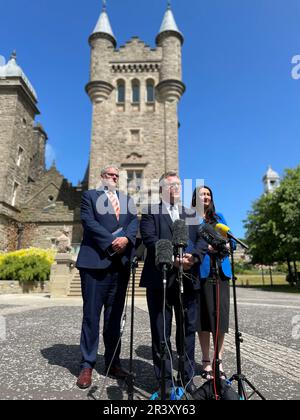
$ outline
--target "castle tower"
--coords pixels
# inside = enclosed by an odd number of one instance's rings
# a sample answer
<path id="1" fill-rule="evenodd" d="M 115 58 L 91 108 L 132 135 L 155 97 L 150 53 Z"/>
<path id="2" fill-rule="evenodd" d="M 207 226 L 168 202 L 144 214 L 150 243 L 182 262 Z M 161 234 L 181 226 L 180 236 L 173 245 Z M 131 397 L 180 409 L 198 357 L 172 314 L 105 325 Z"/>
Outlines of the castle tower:
<path id="1" fill-rule="evenodd" d="M 6 65 L 4 62 L 0 66 L 0 152 L 1 156 L 0 179 L 0 202 L 4 213 L 13 214 L 18 207 L 25 201 L 24 192 L 34 166 L 33 157 L 38 160 L 39 158 L 38 153 L 44 153 L 44 143 L 46 140 L 45 132 L 43 135 L 43 140 L 39 139 L 39 146 L 35 148 L 34 141 L 35 137 L 34 132 L 38 130 L 34 128 L 34 120 L 39 111 L 37 107 L 37 96 L 32 86 L 22 70 L 16 62 L 16 55 L 14 52 Z"/>
<path id="2" fill-rule="evenodd" d="M 182 80 L 181 48 L 184 38 L 178 29 L 170 5 L 166 12 L 158 35 L 156 39 L 157 48 L 151 48 L 135 36 L 123 46 L 116 50 L 116 39 L 113 33 L 106 9 L 105 4 L 95 29 L 89 40 L 91 48 L 91 60 L 90 81 L 86 88 L 92 103 L 93 113 L 89 176 L 89 188 L 94 188 L 99 184 L 100 169 L 107 164 L 114 163 L 124 170 L 128 183 L 149 183 L 151 179 L 158 179 L 163 172 L 170 170 L 178 170 L 178 124 L 177 105 L 185 89 Z"/>
<path id="3" fill-rule="evenodd" d="M 271 165 L 270 164 L 266 174 L 264 175 L 263 179 L 265 194 L 272 193 L 280 186 L 280 177 L 278 173 L 274 171 L 271 167 Z"/>

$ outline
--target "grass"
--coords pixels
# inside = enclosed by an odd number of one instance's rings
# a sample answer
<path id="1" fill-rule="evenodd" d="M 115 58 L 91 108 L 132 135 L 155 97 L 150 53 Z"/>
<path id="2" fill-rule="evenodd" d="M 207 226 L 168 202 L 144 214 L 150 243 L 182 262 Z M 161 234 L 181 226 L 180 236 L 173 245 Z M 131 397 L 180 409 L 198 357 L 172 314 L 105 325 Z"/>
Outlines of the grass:
<path id="1" fill-rule="evenodd" d="M 237 275 L 238 280 L 237 280 L 236 284 L 238 287 L 257 288 L 261 290 L 266 291 L 289 293 L 300 293 L 300 289 L 290 285 L 285 279 L 285 275 L 273 275 L 273 285 L 271 285 L 271 281 L 270 276 L 265 276 L 263 284 L 262 276 L 254 275 L 250 275 L 244 274 L 242 275 Z"/>
<path id="2" fill-rule="evenodd" d="M 273 292 L 289 293 L 296 294 L 300 294 L 300 288 L 296 288 L 294 285 L 293 287 L 287 284 L 288 285 L 284 285 L 264 286 L 259 285 L 255 286 L 250 286 L 246 287 L 249 288 L 258 289 L 262 291 Z"/>

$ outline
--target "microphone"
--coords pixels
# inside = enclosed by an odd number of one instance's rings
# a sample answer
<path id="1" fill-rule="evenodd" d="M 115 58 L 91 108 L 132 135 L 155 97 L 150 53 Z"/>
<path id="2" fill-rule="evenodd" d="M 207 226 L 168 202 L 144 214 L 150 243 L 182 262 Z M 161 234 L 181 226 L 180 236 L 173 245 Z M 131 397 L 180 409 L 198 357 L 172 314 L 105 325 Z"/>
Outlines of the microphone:
<path id="1" fill-rule="evenodd" d="M 248 249 L 250 248 L 247 245 L 237 238 L 231 233 L 230 232 L 230 228 L 227 226 L 221 223 L 217 223 L 219 224 L 216 224 L 215 228 L 221 235 L 225 237 L 230 237 L 228 238 L 232 239 L 242 246 L 243 248 Z"/>
<path id="2" fill-rule="evenodd" d="M 188 246 L 189 240 L 189 232 L 188 227 L 185 222 L 184 220 L 178 220 L 174 221 L 173 230 L 173 235 L 172 242 L 174 247 L 181 248 L 179 247 L 185 248 Z"/>
<path id="3" fill-rule="evenodd" d="M 227 242 L 225 238 L 221 236 L 221 234 L 217 232 L 211 224 L 206 223 L 201 225 L 200 226 L 198 231 L 200 236 L 201 237 L 210 245 L 216 250 L 221 258 L 223 258 L 229 255 L 229 251 L 226 246 Z"/>
<path id="4" fill-rule="evenodd" d="M 171 241 L 162 239 L 155 243 L 155 265 L 156 265 L 158 269 L 165 271 L 170 270 L 173 266 L 173 247 Z"/>

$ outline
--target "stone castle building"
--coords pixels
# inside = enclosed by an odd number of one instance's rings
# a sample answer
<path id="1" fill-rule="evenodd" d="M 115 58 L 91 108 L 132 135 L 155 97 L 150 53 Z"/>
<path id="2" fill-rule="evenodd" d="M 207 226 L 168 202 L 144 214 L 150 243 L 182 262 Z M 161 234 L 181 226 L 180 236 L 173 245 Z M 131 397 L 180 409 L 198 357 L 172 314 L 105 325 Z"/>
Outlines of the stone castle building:
<path id="1" fill-rule="evenodd" d="M 272 169 L 271 165 L 270 164 L 266 173 L 263 178 L 264 190 L 265 194 L 273 193 L 280 185 L 280 177 L 278 173 Z"/>
<path id="2" fill-rule="evenodd" d="M 48 248 L 53 246 L 62 229 L 68 226 L 72 244 L 79 244 L 81 240 L 80 203 L 82 192 L 88 188 L 95 188 L 99 182 L 101 168 L 112 162 L 121 168 L 132 191 L 139 193 L 137 200 L 141 205 L 151 194 L 150 187 L 145 180 L 158 179 L 163 172 L 170 170 L 178 170 L 178 103 L 185 89 L 182 79 L 182 64 L 181 55 L 183 36 L 177 26 L 170 5 L 166 12 L 159 32 L 156 38 L 156 48 L 151 48 L 136 36 L 118 49 L 105 5 L 94 30 L 89 39 L 91 50 L 90 79 L 85 89 L 92 102 L 93 115 L 89 166 L 81 184 L 74 187 L 59 173 L 54 164 L 48 171 L 45 166 L 45 150 L 47 135 L 41 124 L 35 124 L 35 117 L 39 114 L 37 96 L 31 84 L 16 61 L 16 54 L 12 55 L 8 62 L 0 61 L 0 150 L 2 161 L 0 169 L 0 249 L 5 250 L 8 245 L 8 230 L 15 229 L 17 248 L 26 247 L 24 231 L 31 225 L 30 245 Z"/>

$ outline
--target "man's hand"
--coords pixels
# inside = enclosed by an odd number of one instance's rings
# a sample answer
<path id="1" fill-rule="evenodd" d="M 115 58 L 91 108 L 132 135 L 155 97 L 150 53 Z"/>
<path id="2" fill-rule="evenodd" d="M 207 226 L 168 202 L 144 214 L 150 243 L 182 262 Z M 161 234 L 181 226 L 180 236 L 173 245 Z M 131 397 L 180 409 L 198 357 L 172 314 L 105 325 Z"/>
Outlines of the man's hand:
<path id="1" fill-rule="evenodd" d="M 184 271 L 188 271 L 191 269 L 195 262 L 193 255 L 189 254 L 184 254 L 183 259 L 183 267 Z M 175 260 L 174 265 L 177 268 L 179 268 L 180 263 L 179 258 L 178 256 Z"/>
<path id="2" fill-rule="evenodd" d="M 125 250 L 129 242 L 128 238 L 124 237 L 118 237 L 120 238 L 116 238 L 112 243 L 113 252 L 114 251 L 118 253 L 118 254 L 122 254 Z"/>

